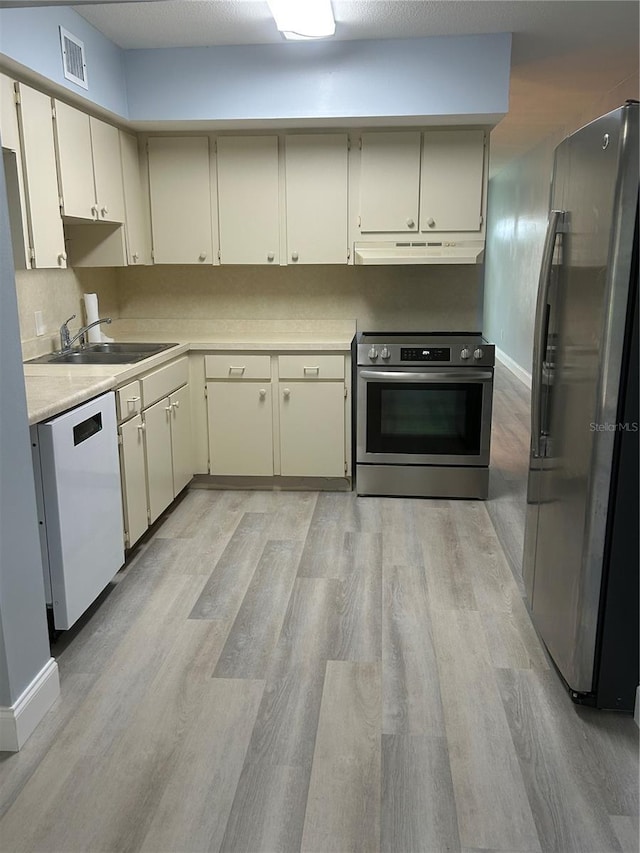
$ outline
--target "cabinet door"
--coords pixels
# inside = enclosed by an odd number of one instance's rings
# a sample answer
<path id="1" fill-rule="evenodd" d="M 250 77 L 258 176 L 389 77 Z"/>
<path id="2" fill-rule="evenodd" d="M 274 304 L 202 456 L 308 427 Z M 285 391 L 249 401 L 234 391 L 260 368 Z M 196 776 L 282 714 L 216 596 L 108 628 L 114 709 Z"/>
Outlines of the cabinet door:
<path id="1" fill-rule="evenodd" d="M 169 401 L 171 408 L 171 429 L 173 472 L 173 490 L 175 496 L 189 483 L 193 476 L 191 414 L 189 384 L 170 394 Z"/>
<path id="2" fill-rule="evenodd" d="M 151 264 L 151 254 L 150 237 L 143 199 L 143 195 L 138 146 L 138 142 L 135 136 L 120 131 L 120 140 L 123 177 L 127 246 L 127 260 L 130 265 Z"/>
<path id="3" fill-rule="evenodd" d="M 97 206 L 97 217 L 100 221 L 124 223 L 125 219 L 125 210 L 123 184 L 122 165 L 120 150 L 119 133 L 117 128 L 91 116 L 90 122 L 96 202 Z"/>
<path id="4" fill-rule="evenodd" d="M 466 231 L 479 232 L 482 226 L 483 178 L 484 154 L 484 132 L 480 130 L 455 130 L 451 131 L 429 131 L 424 133 L 420 215 L 420 227 L 422 232 L 457 232 Z"/>
<path id="5" fill-rule="evenodd" d="M 213 251 L 209 151 L 209 141 L 207 137 L 152 137 L 148 142 L 149 170 L 153 259 L 155 264 L 211 264 Z"/>
<path id="6" fill-rule="evenodd" d="M 14 259 L 14 263 L 17 269 L 30 268 L 29 238 L 26 195 L 24 187 L 22 156 L 20 142 L 14 81 L 0 73 L 0 134 L 3 151 L 3 155 Z"/>
<path id="7" fill-rule="evenodd" d="M 281 475 L 288 476 L 345 477 L 345 403 L 343 382 L 295 382 L 280 383 L 279 389 L 280 405 L 280 431 Z"/>
<path id="8" fill-rule="evenodd" d="M 55 123 L 59 174 L 62 203 L 62 212 L 64 216 L 88 220 L 96 219 L 96 208 L 90 123 L 89 116 L 82 112 L 59 101 L 55 101 Z"/>
<path id="9" fill-rule="evenodd" d="M 164 398 L 143 412 L 145 443 L 145 453 L 147 477 L 147 489 L 149 516 L 150 523 L 156 520 L 161 513 L 174 499 L 173 483 L 171 430 L 171 409 L 168 398 Z"/>
<path id="10" fill-rule="evenodd" d="M 126 544 L 130 547 L 142 536 L 147 529 L 147 501 L 144 445 L 142 427 L 142 417 L 137 415 L 119 427 L 121 439 L 120 454 L 125 536 Z"/>
<path id="11" fill-rule="evenodd" d="M 362 133 L 360 185 L 360 204 L 359 211 L 361 232 L 416 232 L 418 227 L 420 169 L 420 132 L 391 132 L 387 133 Z"/>
<path id="12" fill-rule="evenodd" d="M 32 256 L 31 266 L 39 268 L 67 268 L 62 219 L 60 213 L 53 126 L 50 97 L 19 83 L 19 103 L 18 112 L 28 214 L 29 234 Z"/>
<path id="13" fill-rule="evenodd" d="M 222 475 L 273 476 L 273 437 L 271 383 L 250 381 L 228 382 L 207 382 L 207 399 L 209 434 L 210 474 Z"/>
<path id="14" fill-rule="evenodd" d="M 318 264 L 347 263 L 347 163 L 348 151 L 346 134 L 288 135 L 285 140 L 287 263 L 309 263 Z"/>
<path id="15" fill-rule="evenodd" d="M 279 195 L 278 172 L 278 140 L 276 136 L 247 136 L 243 137 L 219 137 L 217 143 L 220 255 L 221 263 L 236 264 L 279 264 Z"/>

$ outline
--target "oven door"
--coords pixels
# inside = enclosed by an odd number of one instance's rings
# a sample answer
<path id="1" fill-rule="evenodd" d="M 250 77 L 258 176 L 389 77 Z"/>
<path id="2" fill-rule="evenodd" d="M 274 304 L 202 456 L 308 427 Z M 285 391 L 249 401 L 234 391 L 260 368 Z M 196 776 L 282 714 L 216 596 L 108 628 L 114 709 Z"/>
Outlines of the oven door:
<path id="1" fill-rule="evenodd" d="M 456 368 L 416 368 L 410 372 L 391 368 L 380 370 L 358 368 L 357 407 L 357 463 L 388 464 L 489 466 L 493 373 L 492 369 Z"/>

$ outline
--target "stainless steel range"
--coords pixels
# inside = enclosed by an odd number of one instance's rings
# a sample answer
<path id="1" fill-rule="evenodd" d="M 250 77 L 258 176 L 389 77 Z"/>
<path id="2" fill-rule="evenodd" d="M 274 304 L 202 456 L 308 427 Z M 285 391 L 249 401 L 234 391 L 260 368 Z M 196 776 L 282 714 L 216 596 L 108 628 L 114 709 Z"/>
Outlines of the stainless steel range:
<path id="1" fill-rule="evenodd" d="M 495 348 L 475 332 L 432 333 L 362 332 L 357 336 L 356 384 L 356 490 L 359 495 L 377 495 L 468 498 L 487 499 Z"/>

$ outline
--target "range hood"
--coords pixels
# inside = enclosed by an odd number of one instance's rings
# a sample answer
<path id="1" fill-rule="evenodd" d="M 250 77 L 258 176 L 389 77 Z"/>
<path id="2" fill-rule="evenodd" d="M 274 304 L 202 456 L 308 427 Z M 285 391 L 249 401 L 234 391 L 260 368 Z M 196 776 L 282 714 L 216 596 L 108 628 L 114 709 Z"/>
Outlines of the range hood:
<path id="1" fill-rule="evenodd" d="M 409 241 L 390 242 L 362 242 L 354 244 L 354 261 L 356 265 L 393 265 L 426 264 L 481 264 L 484 259 L 484 241 L 455 242 Z"/>

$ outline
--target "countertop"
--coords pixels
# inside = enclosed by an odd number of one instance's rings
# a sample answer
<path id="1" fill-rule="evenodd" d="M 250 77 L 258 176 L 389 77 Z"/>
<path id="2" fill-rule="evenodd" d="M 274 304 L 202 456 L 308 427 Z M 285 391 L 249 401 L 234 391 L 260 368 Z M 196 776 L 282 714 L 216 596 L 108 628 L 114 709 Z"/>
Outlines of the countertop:
<path id="1" fill-rule="evenodd" d="M 230 321 L 177 321 L 170 324 L 165 321 L 118 320 L 113 322 L 108 331 L 117 341 L 176 341 L 176 345 L 153 356 L 134 363 L 111 365 L 74 365 L 24 364 L 24 369 L 29 425 L 41 422 L 122 384 L 178 356 L 190 352 L 241 350 L 264 351 L 349 351 L 355 331 L 355 321 Z"/>

